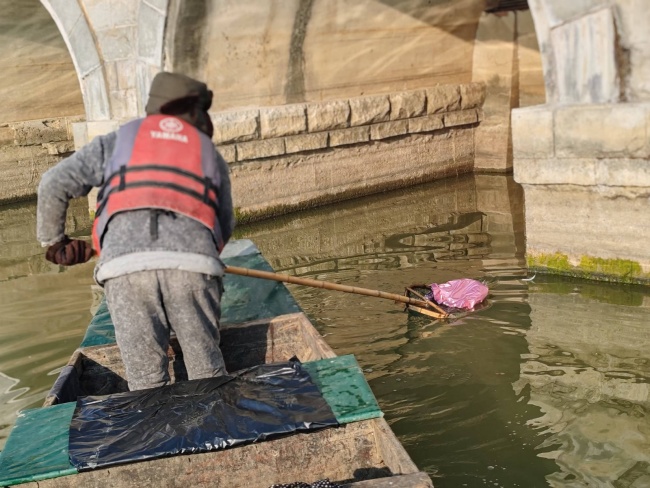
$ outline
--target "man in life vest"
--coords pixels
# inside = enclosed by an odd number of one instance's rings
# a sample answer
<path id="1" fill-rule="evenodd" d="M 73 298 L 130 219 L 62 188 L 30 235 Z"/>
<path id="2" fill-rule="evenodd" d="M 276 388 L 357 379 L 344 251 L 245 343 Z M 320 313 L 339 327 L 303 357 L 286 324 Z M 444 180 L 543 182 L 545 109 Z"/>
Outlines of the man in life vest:
<path id="1" fill-rule="evenodd" d="M 177 335 L 190 380 L 226 374 L 219 342 L 220 305 L 224 267 L 219 255 L 235 228 L 228 167 L 211 141 L 213 129 L 208 112 L 213 96 L 205 84 L 179 74 L 161 72 L 152 81 L 145 117 L 128 122 L 114 132 L 98 137 L 44 174 L 38 190 L 37 238 L 47 248 L 46 260 L 66 266 L 87 262 L 93 254 L 100 254 L 95 269 L 95 279 L 104 289 L 130 389 L 136 390 L 161 386 L 169 382 L 167 350 L 171 331 Z M 94 250 L 86 241 L 70 239 L 65 235 L 66 212 L 69 199 L 87 195 L 93 187 L 100 187 L 93 231 Z"/>

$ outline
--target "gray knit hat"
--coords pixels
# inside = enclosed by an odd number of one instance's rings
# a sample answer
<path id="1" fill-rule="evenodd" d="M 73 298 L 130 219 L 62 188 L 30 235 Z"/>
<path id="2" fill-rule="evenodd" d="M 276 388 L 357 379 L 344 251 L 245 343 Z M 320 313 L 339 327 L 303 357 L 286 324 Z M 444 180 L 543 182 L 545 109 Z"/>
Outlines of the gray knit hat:
<path id="1" fill-rule="evenodd" d="M 147 115 L 159 114 L 165 111 L 163 107 L 171 102 L 187 99 L 196 99 L 196 103 L 205 111 L 209 110 L 212 100 L 212 93 L 208 88 L 206 84 L 181 74 L 168 72 L 160 72 L 154 78 L 152 82 L 147 103 L 145 109 Z"/>

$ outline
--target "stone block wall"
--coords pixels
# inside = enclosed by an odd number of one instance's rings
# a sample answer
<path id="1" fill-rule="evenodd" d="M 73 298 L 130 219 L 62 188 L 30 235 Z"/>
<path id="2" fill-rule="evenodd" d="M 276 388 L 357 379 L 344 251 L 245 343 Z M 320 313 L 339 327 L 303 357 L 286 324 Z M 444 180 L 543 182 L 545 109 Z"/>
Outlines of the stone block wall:
<path id="1" fill-rule="evenodd" d="M 82 116 L 33 120 L 0 124 L 0 172 L 3 176 L 0 182 L 0 203 L 5 203 L 22 200 L 34 197 L 42 174 L 64 157 L 74 152 L 73 132 L 72 127 L 74 123 L 84 120 Z"/>
<path id="2" fill-rule="evenodd" d="M 480 110 L 485 96 L 484 83 L 472 83 L 461 85 L 440 85 L 433 88 L 315 103 L 294 104 L 239 111 L 228 111 L 211 114 L 215 130 L 214 140 L 226 160 L 231 163 L 249 161 L 277 156 L 381 140 L 397 136 L 427 132 L 478 123 L 482 115 Z"/>
<path id="3" fill-rule="evenodd" d="M 273 215 L 471 171 L 474 167 L 474 129 L 481 120 L 485 89 L 481 82 L 459 85 L 439 85 L 431 88 L 355 98 L 213 113 L 212 118 L 215 128 L 214 140 L 225 159 L 230 163 L 234 202 L 241 220 L 254 220 Z"/>
<path id="4" fill-rule="evenodd" d="M 472 171 L 474 167 L 474 130 L 481 120 L 485 89 L 483 82 L 459 85 L 439 85 L 432 88 L 345 99 L 212 113 L 215 128 L 214 141 L 231 168 L 234 202 L 241 220 L 253 220 L 291 211 Z M 10 176 L 0 188 L 0 198 L 6 202 L 35 196 L 41 173 L 95 136 L 117 129 L 118 121 L 101 121 L 80 124 L 81 116 L 6 124 L 0 128 L 0 164 Z M 94 207 L 92 193 L 88 203 Z"/>
<path id="5" fill-rule="evenodd" d="M 530 266 L 560 273 L 619 281 L 650 283 L 650 253 L 646 244 L 650 238 L 648 219 L 650 207 L 650 142 L 646 135 L 650 129 L 650 103 L 628 103 L 624 104 L 560 105 L 513 110 L 513 137 L 515 152 L 514 177 L 525 189 L 527 252 Z"/>

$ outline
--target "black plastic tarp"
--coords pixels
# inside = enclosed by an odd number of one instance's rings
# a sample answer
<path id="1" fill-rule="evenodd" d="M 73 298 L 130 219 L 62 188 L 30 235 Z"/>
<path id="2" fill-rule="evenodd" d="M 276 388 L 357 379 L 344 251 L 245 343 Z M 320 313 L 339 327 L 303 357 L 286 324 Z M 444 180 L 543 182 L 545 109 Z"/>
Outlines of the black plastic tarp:
<path id="1" fill-rule="evenodd" d="M 182 382 L 160 388 L 96 397 L 83 397 L 79 399 L 70 425 L 69 452 L 71 463 L 80 471 L 130 462 L 180 454 L 205 452 L 262 440 L 275 435 L 338 425 L 333 412 L 308 374 L 298 361 L 256 366 L 238 375 Z"/>

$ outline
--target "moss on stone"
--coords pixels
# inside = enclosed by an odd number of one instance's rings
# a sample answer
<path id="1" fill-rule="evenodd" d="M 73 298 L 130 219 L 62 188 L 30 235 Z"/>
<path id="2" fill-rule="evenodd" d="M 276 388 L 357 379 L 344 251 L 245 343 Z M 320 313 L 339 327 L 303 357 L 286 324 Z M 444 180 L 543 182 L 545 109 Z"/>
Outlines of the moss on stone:
<path id="1" fill-rule="evenodd" d="M 526 258 L 528 266 L 531 270 L 552 274 L 565 275 L 601 281 L 606 281 L 622 283 L 633 283 L 650 285 L 650 273 L 644 273 L 640 264 L 632 260 L 618 259 L 607 259 L 584 255 L 580 259 L 577 266 L 571 265 L 568 256 L 562 253 L 542 254 L 528 254 Z"/>
<path id="2" fill-rule="evenodd" d="M 634 261 L 621 259 L 606 259 L 589 256 L 582 256 L 579 265 L 580 268 L 586 272 L 604 274 L 611 274 L 624 277 L 629 276 L 642 276 L 643 272 L 640 264 Z"/>
<path id="3" fill-rule="evenodd" d="M 528 255 L 527 256 L 528 267 L 543 267 L 559 271 L 570 271 L 572 267 L 571 266 L 567 255 L 560 253 L 555 253 L 553 254 L 539 254 L 534 256 Z"/>
<path id="4" fill-rule="evenodd" d="M 241 211 L 239 207 L 235 207 L 234 210 L 234 214 L 237 224 L 243 224 L 248 223 L 247 216 L 247 214 L 241 212 Z"/>

